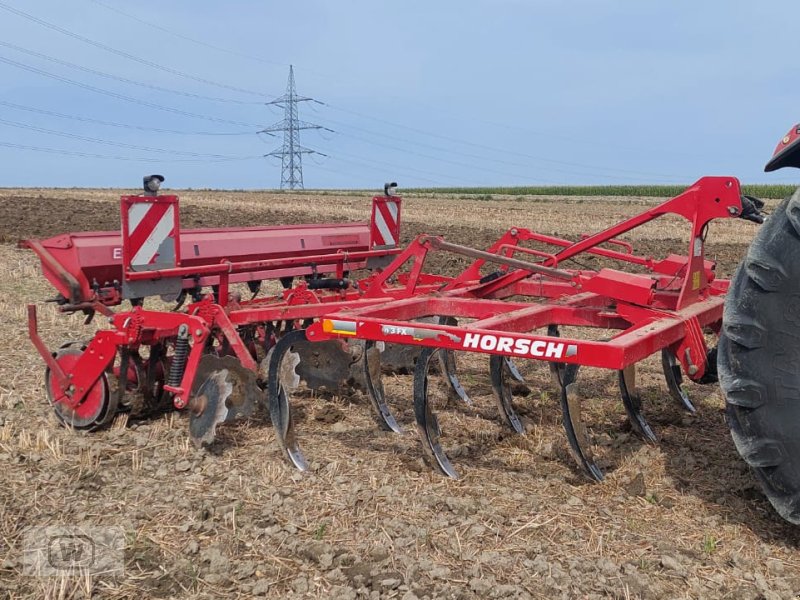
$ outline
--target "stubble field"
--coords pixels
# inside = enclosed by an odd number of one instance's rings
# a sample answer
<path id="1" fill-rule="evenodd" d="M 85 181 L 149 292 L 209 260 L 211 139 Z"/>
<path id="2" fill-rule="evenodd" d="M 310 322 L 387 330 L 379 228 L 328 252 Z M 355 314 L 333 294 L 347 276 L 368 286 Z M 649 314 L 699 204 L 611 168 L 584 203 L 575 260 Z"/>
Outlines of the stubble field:
<path id="1" fill-rule="evenodd" d="M 486 358 L 463 356 L 459 367 L 476 403 L 475 409 L 453 406 L 442 423 L 460 450 L 454 460 L 462 479 L 452 482 L 429 470 L 411 423 L 411 377 L 395 376 L 385 382 L 407 435 L 379 432 L 363 395 L 301 398 L 297 431 L 313 469 L 301 475 L 283 459 L 264 411 L 244 423 L 225 427 L 212 450 L 196 450 L 189 442 L 185 414 L 173 413 L 147 421 L 117 422 L 107 430 L 84 435 L 59 427 L 46 404 L 41 360 L 27 339 L 25 304 L 54 296 L 31 252 L 16 248 L 16 240 L 78 230 L 118 229 L 118 190 L 0 190 L 0 321 L 5 345 L 0 368 L 0 598 L 306 598 L 795 598 L 800 592 L 800 531 L 778 519 L 735 450 L 724 420 L 724 404 L 717 386 L 687 385 L 698 414 L 686 415 L 669 397 L 655 357 L 643 363 L 639 383 L 648 416 L 662 442 L 648 447 L 629 430 L 613 374 L 588 370 L 581 379 L 592 400 L 587 416 L 607 477 L 603 484 L 588 483 L 570 458 L 560 422 L 557 391 L 543 370 L 530 373 L 531 391 L 522 410 L 530 425 L 527 436 L 516 436 L 502 427 L 493 405 Z M 513 225 L 573 238 L 603 228 L 656 203 L 658 199 L 629 197 L 481 197 L 433 195 L 406 197 L 403 207 L 403 241 L 421 233 L 441 234 L 453 242 L 483 248 Z M 367 220 L 369 196 L 182 191 L 182 225 L 188 227 Z M 125 532 L 125 573 L 122 577 L 86 579 L 28 577 L 24 574 L 21 553 L 26 528 L 53 524 L 120 526 Z M 712 223 L 706 253 L 718 261 L 718 276 L 730 277 L 757 227 L 737 219 Z M 685 251 L 687 225 L 669 218 L 627 235 L 638 251 L 660 257 Z M 95 328 L 40 303 L 41 332 L 50 347 L 91 336 Z M 428 267 L 452 275 L 463 261 L 437 257 Z"/>

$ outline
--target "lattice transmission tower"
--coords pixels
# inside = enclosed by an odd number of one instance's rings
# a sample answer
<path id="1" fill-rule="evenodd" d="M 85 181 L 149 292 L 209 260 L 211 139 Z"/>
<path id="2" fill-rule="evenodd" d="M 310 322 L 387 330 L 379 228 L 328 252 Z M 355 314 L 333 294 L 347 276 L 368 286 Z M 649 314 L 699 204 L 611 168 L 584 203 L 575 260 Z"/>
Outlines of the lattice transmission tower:
<path id="1" fill-rule="evenodd" d="M 318 154 L 322 156 L 327 155 L 302 146 L 299 142 L 299 131 L 306 129 L 324 129 L 328 131 L 333 131 L 320 125 L 298 120 L 298 103 L 303 102 L 311 102 L 322 103 L 312 98 L 298 96 L 296 92 L 293 66 L 290 65 L 286 94 L 266 104 L 279 106 L 284 109 L 284 119 L 262 130 L 261 133 L 268 133 L 283 132 L 283 143 L 281 147 L 265 155 L 265 157 L 280 156 L 282 161 L 281 180 L 280 189 L 304 189 L 302 165 L 302 154 Z"/>

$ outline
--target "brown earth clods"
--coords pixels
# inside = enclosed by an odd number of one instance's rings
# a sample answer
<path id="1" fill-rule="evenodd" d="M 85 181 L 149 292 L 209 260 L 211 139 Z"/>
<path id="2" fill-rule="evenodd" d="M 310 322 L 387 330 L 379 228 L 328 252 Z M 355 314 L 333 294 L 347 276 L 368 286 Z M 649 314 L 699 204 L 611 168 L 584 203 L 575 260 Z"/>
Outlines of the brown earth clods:
<path id="1" fill-rule="evenodd" d="M 53 296 L 32 253 L 16 248 L 18 238 L 50 236 L 70 230 L 118 229 L 117 191 L 0 190 L 0 261 L 4 283 L 0 291 L 0 317 L 6 343 L 0 376 L 0 598 L 419 598 L 795 598 L 800 592 L 800 530 L 781 521 L 761 494 L 756 481 L 734 449 L 724 419 L 724 402 L 717 386 L 687 385 L 698 414 L 684 414 L 666 392 L 657 357 L 642 362 L 638 380 L 647 415 L 660 438 L 659 446 L 647 446 L 630 431 L 612 373 L 582 368 L 581 383 L 595 451 L 608 476 L 603 484 L 588 483 L 569 456 L 560 421 L 557 391 L 542 364 L 525 365 L 527 383 L 517 404 L 529 430 L 526 436 L 514 435 L 500 423 L 491 392 L 486 358 L 459 355 L 459 374 L 475 403 L 472 408 L 453 403 L 439 413 L 445 444 L 462 479 L 446 480 L 424 464 L 413 424 L 410 376 L 385 377 L 387 396 L 407 434 L 388 434 L 375 428 L 367 399 L 359 394 L 328 398 L 302 393 L 297 400 L 297 431 L 312 469 L 302 475 L 283 459 L 265 413 L 219 430 L 220 440 L 209 450 L 195 450 L 188 441 L 186 414 L 174 413 L 137 423 L 121 417 L 108 430 L 85 434 L 58 427 L 45 401 L 42 361 L 27 340 L 25 304 Z M 425 230 L 474 247 L 485 247 L 508 227 L 517 226 L 570 236 L 609 225 L 655 202 L 646 199 L 496 198 L 407 198 L 403 209 L 405 241 Z M 366 217 L 369 209 L 365 198 L 321 195 L 311 204 L 306 195 L 208 192 L 186 192 L 181 207 L 184 227 L 321 222 Z M 116 576 L 39 578 L 25 575 L 23 560 L 26 529 L 46 525 L 114 526 L 125 532 L 124 573 Z M 718 260 L 718 275 L 730 276 L 756 228 L 733 220 L 711 228 L 707 253 Z M 51 305 L 40 306 L 40 331 L 52 349 L 65 340 L 90 338 L 95 326 L 83 327 L 80 315 L 59 315 Z M 660 255 L 683 252 L 685 224 L 667 222 L 630 235 L 638 250 Z M 425 268 L 452 273 L 464 261 L 437 257 Z"/>

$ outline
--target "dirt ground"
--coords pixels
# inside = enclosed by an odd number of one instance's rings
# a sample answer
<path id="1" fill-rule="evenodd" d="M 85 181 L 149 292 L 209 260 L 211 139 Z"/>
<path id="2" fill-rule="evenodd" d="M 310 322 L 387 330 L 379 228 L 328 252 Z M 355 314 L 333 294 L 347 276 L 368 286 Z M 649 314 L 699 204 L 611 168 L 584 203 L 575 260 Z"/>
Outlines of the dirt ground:
<path id="1" fill-rule="evenodd" d="M 616 374 L 587 368 L 581 375 L 587 419 L 607 481 L 597 485 L 585 479 L 568 454 L 558 404 L 558 391 L 542 365 L 526 365 L 529 387 L 516 405 L 528 424 L 527 436 L 514 435 L 499 420 L 491 392 L 486 358 L 459 355 L 459 373 L 475 404 L 472 408 L 453 403 L 439 413 L 444 439 L 461 479 L 447 480 L 425 465 L 413 423 L 410 375 L 385 378 L 388 396 L 406 435 L 379 432 L 363 395 L 329 398 L 303 394 L 296 405 L 298 435 L 312 469 L 299 474 L 281 455 L 266 414 L 220 429 L 220 440 L 211 450 L 197 450 L 189 443 L 186 416 L 177 412 L 137 423 L 121 418 L 108 430 L 83 435 L 58 427 L 45 400 L 42 363 L 27 337 L 25 304 L 53 296 L 32 253 L 16 248 L 16 240 L 77 230 L 118 229 L 117 190 L 0 190 L 0 316 L 5 343 L 0 379 L 0 598 L 419 598 L 796 598 L 800 592 L 800 530 L 778 519 L 735 450 L 724 420 L 724 404 L 717 386 L 687 385 L 698 414 L 688 415 L 668 395 L 656 356 L 640 364 L 639 385 L 647 416 L 660 438 L 659 446 L 646 445 L 630 431 L 616 385 Z M 406 198 L 403 208 L 405 242 L 423 231 L 482 248 L 511 226 L 574 237 L 606 226 L 656 203 L 656 199 L 534 197 L 481 199 L 433 196 Z M 183 227 L 367 220 L 370 198 L 353 196 L 182 191 Z M 121 527 L 125 533 L 124 576 L 88 578 L 30 577 L 23 573 L 22 553 L 26 528 L 53 524 Z M 727 220 L 711 226 L 706 253 L 718 261 L 718 276 L 730 276 L 756 230 L 751 223 Z M 684 253 L 686 224 L 668 219 L 626 236 L 644 254 Z M 50 346 L 91 336 L 95 327 L 40 303 L 41 333 Z M 439 258 L 428 267 L 452 274 L 462 262 Z"/>

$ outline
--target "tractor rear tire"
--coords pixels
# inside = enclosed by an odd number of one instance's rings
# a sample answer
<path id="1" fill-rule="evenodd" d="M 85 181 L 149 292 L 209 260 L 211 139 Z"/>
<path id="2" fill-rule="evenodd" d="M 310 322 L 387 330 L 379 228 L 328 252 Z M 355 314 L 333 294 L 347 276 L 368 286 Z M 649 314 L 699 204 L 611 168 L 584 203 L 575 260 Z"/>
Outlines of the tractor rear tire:
<path id="1" fill-rule="evenodd" d="M 783 201 L 757 234 L 744 260 L 735 274 L 726 298 L 718 356 L 719 380 L 726 398 L 728 422 L 737 451 L 753 469 L 768 499 L 780 515 L 791 523 L 800 524 L 800 188 L 793 195 Z"/>

